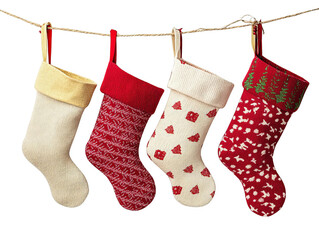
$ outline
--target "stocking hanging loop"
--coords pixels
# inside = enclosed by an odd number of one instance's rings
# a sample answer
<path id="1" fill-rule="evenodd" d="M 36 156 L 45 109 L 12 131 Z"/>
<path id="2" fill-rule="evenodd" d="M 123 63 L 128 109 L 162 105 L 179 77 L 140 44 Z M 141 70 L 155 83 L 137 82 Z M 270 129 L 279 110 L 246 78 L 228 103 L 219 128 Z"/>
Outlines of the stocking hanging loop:
<path id="1" fill-rule="evenodd" d="M 44 23 L 41 28 L 41 39 L 42 49 L 43 61 L 46 62 L 47 62 L 47 55 L 48 57 L 48 63 L 51 64 L 51 58 L 52 40 L 52 29 L 48 27 L 51 27 L 51 23 L 49 22 L 45 23 Z"/>
<path id="2" fill-rule="evenodd" d="M 117 46 L 116 41 L 117 35 L 117 31 L 112 29 L 110 32 L 110 42 L 111 40 L 110 45 L 110 62 L 116 63 L 117 55 Z"/>
<path id="3" fill-rule="evenodd" d="M 174 53 L 174 57 L 178 59 L 182 58 L 182 29 L 179 29 L 173 28 L 172 33 L 173 33 L 172 38 L 173 49 Z"/>
<path id="4" fill-rule="evenodd" d="M 263 28 L 261 22 L 262 21 L 256 21 L 252 26 L 252 45 L 254 52 L 256 56 L 262 56 L 262 40 Z"/>

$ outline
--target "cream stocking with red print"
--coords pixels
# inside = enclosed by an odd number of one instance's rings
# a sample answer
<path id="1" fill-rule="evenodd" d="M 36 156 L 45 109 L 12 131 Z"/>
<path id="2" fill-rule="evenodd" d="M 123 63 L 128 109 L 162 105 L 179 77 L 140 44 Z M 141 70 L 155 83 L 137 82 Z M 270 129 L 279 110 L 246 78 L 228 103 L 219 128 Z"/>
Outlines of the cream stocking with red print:
<path id="1" fill-rule="evenodd" d="M 174 196 L 181 203 L 188 206 L 202 206 L 210 202 L 215 192 L 215 186 L 213 178 L 201 159 L 201 149 L 208 130 L 219 109 L 224 107 L 233 88 L 233 84 L 213 74 L 199 68 L 181 59 L 181 35 L 179 30 L 173 29 L 174 35 L 173 42 L 176 57 L 174 66 L 168 86 L 171 91 L 166 107 L 157 127 L 148 143 L 147 152 L 152 161 L 164 171 L 170 179 Z"/>

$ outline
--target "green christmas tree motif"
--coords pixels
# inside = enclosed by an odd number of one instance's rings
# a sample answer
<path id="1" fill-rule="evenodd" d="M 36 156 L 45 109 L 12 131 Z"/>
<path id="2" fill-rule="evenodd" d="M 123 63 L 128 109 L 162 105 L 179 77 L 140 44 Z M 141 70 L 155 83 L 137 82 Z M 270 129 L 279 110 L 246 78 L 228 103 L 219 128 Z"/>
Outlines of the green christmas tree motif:
<path id="1" fill-rule="evenodd" d="M 269 93 L 265 92 L 265 97 L 267 101 L 268 99 L 269 101 L 270 97 Z"/>
<path id="2" fill-rule="evenodd" d="M 274 96 L 276 96 L 276 101 L 277 103 L 284 102 L 286 101 L 286 97 L 288 88 L 286 87 L 288 86 L 289 74 L 284 82 L 283 87 L 282 86 L 280 93 Z"/>
<path id="3" fill-rule="evenodd" d="M 304 89 L 301 95 L 300 95 L 298 100 L 295 104 L 295 108 L 292 110 L 294 110 L 298 109 L 300 105 L 306 90 L 307 89 Z"/>
<path id="4" fill-rule="evenodd" d="M 264 72 L 262 77 L 259 80 L 259 81 L 256 86 L 254 86 L 256 93 L 264 92 L 265 87 L 267 82 L 268 66 L 269 65 L 267 65 Z"/>
<path id="5" fill-rule="evenodd" d="M 271 79 L 269 88 L 269 92 L 265 92 L 265 96 L 267 100 L 271 99 L 272 100 L 276 100 L 275 95 L 276 95 L 276 91 L 278 87 L 278 83 L 280 82 L 279 73 L 278 69 L 275 74 L 272 79 Z"/>
<path id="6" fill-rule="evenodd" d="M 296 108 L 296 104 L 298 103 L 296 100 L 296 95 L 300 88 L 300 82 L 298 81 L 295 86 L 285 106 L 286 106 L 287 110 L 288 109 L 294 110 Z"/>
<path id="7" fill-rule="evenodd" d="M 244 83 L 244 87 L 247 91 L 248 90 L 250 89 L 254 87 L 252 85 L 253 83 L 254 73 L 256 65 L 257 60 L 255 58 L 255 60 L 252 66 L 251 71 L 248 76 Z"/>

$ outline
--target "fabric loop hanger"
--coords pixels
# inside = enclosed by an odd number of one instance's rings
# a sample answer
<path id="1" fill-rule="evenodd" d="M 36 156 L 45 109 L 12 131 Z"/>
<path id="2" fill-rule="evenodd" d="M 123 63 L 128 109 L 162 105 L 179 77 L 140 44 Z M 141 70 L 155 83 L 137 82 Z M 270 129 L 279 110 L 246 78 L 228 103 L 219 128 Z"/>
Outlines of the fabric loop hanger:
<path id="1" fill-rule="evenodd" d="M 182 29 L 179 29 L 173 28 L 172 33 L 173 33 L 172 38 L 173 49 L 174 53 L 174 57 L 178 59 L 181 59 L 182 57 Z"/>
<path id="2" fill-rule="evenodd" d="M 261 57 L 262 55 L 262 42 L 263 28 L 260 20 L 259 22 L 256 21 L 252 26 L 252 44 L 253 50 L 256 56 Z"/>
<path id="3" fill-rule="evenodd" d="M 47 62 L 47 55 L 48 57 L 48 63 L 51 64 L 51 60 L 52 42 L 52 33 L 51 24 L 52 23 L 48 22 L 42 25 L 40 33 L 41 33 L 42 52 L 44 62 Z"/>

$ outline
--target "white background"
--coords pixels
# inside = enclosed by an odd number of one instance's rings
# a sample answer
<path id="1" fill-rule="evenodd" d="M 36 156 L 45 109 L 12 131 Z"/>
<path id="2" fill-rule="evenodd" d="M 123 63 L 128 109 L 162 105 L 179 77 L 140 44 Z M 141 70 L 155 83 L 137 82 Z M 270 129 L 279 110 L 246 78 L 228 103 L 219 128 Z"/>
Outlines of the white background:
<path id="1" fill-rule="evenodd" d="M 319 45 L 319 32 L 318 28 L 319 12 L 305 15 L 264 25 L 264 54 L 267 58 L 307 79 L 310 84 L 300 108 L 292 117 L 275 151 L 274 160 L 277 169 L 285 183 L 287 194 L 285 205 L 276 215 L 266 218 L 253 214 L 247 207 L 242 186 L 235 176 L 220 163 L 217 154 L 218 145 L 230 121 L 242 92 L 241 83 L 247 71 L 253 56 L 250 40 L 250 28 L 185 35 L 183 45 L 183 57 L 193 63 L 217 74 L 234 83 L 235 87 L 225 108 L 219 112 L 210 129 L 203 147 L 202 158 L 214 177 L 217 187 L 216 195 L 209 205 L 198 208 L 185 207 L 174 200 L 168 177 L 147 158 L 145 146 L 155 127 L 165 106 L 170 91 L 166 88 L 173 62 L 173 55 L 170 37 L 144 38 L 118 38 L 118 66 L 134 75 L 166 90 L 155 113 L 147 125 L 140 146 L 140 159 L 155 179 L 157 191 L 154 201 L 144 210 L 133 212 L 124 209 L 118 204 L 111 185 L 105 176 L 92 166 L 86 158 L 84 150 L 94 125 L 103 95 L 99 90 L 109 58 L 109 38 L 58 31 L 53 31 L 53 49 L 52 64 L 96 81 L 98 85 L 89 106 L 85 111 L 71 150 L 71 157 L 87 178 L 90 192 L 85 202 L 79 207 L 72 209 L 61 206 L 54 201 L 45 178 L 23 156 L 21 146 L 31 115 L 36 94 L 33 86 L 42 60 L 39 29 L 35 27 L 0 13 L 0 105 L 1 109 L 0 128 L 0 240 L 19 239 L 69 239 L 217 239 L 318 239 L 318 216 L 319 210 L 318 171 L 319 167 L 318 146 L 319 131 L 317 113 L 319 84 L 318 61 Z M 107 33 L 112 27 L 120 33 L 147 33 L 170 32 L 173 26 L 189 30 L 194 28 L 223 26 L 248 13 L 265 20 L 317 7 L 319 1 L 242 1 L 219 1 L 125 0 L 102 1 L 48 0 L 8 1 L 0 0 L 0 8 L 39 23 L 51 20 L 52 26 L 73 28 Z"/>

